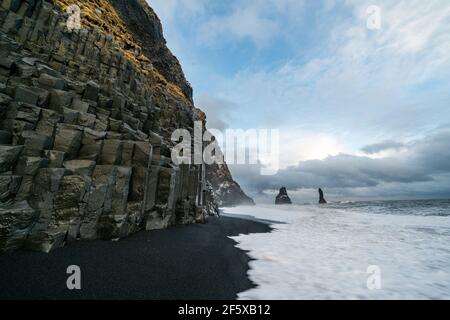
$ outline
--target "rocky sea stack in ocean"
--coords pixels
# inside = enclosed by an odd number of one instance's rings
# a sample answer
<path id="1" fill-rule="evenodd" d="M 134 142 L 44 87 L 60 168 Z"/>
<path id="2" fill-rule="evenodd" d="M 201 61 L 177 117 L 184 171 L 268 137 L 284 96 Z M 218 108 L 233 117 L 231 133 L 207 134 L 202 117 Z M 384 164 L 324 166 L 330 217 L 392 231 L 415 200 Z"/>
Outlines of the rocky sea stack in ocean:
<path id="1" fill-rule="evenodd" d="M 288 197 L 287 189 L 284 187 L 282 187 L 279 192 L 279 193 L 276 198 L 275 203 L 277 205 L 281 205 L 292 204 L 292 202 L 289 196 Z"/>
<path id="2" fill-rule="evenodd" d="M 181 128 L 193 131 L 194 120 L 206 122 L 205 114 L 193 106 L 192 88 L 185 78 L 180 64 L 166 46 L 160 21 L 144 0 L 86 0 L 82 1 L 0 0 L 0 251 L 9 251 L 24 247 L 47 252 L 79 239 L 113 239 L 125 237 L 142 229 L 159 229 L 175 224 L 193 223 L 202 219 L 199 210 L 201 195 L 202 165 L 177 166 L 171 162 L 171 149 L 174 144 L 170 139 L 173 130 Z M 232 178 L 227 165 L 206 167 L 206 176 L 223 206 L 252 202 Z M 77 5 L 81 8 L 82 28 L 71 32 L 67 27 L 68 14 L 64 10 L 70 5 Z M 187 208 L 184 199 L 191 199 L 191 205 Z"/>
<path id="3" fill-rule="evenodd" d="M 322 189 L 320 187 L 319 189 L 319 204 L 327 204 L 327 202 L 324 197 L 324 193 Z"/>

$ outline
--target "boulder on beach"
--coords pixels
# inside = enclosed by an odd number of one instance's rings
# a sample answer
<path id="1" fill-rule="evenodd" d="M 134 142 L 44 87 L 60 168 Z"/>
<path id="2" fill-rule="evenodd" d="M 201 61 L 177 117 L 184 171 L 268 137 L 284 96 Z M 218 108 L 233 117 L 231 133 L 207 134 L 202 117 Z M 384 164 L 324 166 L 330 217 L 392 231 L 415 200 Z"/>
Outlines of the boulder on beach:
<path id="1" fill-rule="evenodd" d="M 292 202 L 287 193 L 287 189 L 284 187 L 282 187 L 277 197 L 276 198 L 275 204 L 278 205 L 292 204 Z"/>
<path id="2" fill-rule="evenodd" d="M 327 204 L 327 201 L 325 200 L 323 191 L 320 187 L 319 190 L 319 204 Z"/>

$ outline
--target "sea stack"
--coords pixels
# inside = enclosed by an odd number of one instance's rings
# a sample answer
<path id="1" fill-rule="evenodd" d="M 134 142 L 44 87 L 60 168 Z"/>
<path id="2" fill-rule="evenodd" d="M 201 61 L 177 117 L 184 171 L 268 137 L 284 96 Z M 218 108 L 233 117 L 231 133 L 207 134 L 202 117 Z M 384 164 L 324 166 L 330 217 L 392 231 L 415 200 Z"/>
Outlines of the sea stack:
<path id="1" fill-rule="evenodd" d="M 323 191 L 320 187 L 319 190 L 319 204 L 327 204 L 327 201 L 325 200 Z"/>
<path id="2" fill-rule="evenodd" d="M 282 187 L 277 197 L 276 198 L 275 204 L 278 205 L 292 204 L 292 202 L 287 193 L 287 189 L 284 187 Z"/>

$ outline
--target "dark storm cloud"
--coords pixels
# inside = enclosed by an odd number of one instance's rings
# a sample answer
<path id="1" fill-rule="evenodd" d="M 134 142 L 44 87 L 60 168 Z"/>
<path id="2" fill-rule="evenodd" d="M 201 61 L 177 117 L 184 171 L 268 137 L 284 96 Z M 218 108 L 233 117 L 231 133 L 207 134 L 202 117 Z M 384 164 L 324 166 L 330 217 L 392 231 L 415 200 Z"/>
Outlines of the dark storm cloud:
<path id="1" fill-rule="evenodd" d="M 398 150 L 406 146 L 402 143 L 390 140 L 386 141 L 376 144 L 364 146 L 361 150 L 367 154 L 375 154 L 383 151 L 390 150 Z"/>
<path id="2" fill-rule="evenodd" d="M 274 176 L 260 176 L 258 166 L 233 167 L 233 172 L 238 180 L 253 193 L 260 193 L 267 190 L 275 190 L 285 185 L 290 190 L 309 188 L 343 188 L 347 189 L 358 188 L 371 188 L 378 189 L 382 186 L 393 183 L 403 185 L 438 182 L 444 185 L 446 180 L 439 177 L 449 176 L 450 171 L 450 129 L 445 129 L 404 146 L 405 151 L 394 157 L 375 159 L 363 156 L 357 156 L 345 154 L 340 154 L 336 156 L 331 156 L 323 160 L 304 161 L 295 166 L 284 169 Z M 448 190 L 449 180 L 445 189 Z"/>
<path id="3" fill-rule="evenodd" d="M 443 129 L 434 134 L 414 143 L 411 147 L 412 161 L 418 166 L 422 167 L 431 173 L 446 173 L 450 172 L 450 128 L 446 129 Z"/>

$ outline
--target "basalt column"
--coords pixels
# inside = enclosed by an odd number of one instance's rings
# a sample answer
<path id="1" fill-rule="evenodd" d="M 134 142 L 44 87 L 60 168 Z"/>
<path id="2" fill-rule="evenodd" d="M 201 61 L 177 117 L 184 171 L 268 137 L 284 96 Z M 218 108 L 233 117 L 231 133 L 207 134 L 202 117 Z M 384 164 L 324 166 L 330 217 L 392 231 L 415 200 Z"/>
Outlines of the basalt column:
<path id="1" fill-rule="evenodd" d="M 69 31 L 66 24 L 68 17 L 64 10 L 65 1 L 22 1 L 0 0 L 0 251 L 10 251 L 25 247 L 30 249 L 48 252 L 77 240 L 114 239 L 123 238 L 140 230 L 164 228 L 174 224 L 194 222 L 199 179 L 198 168 L 177 167 L 171 160 L 171 133 L 178 128 L 192 129 L 193 115 L 192 101 L 152 65 L 151 61 L 138 50 L 119 15 L 109 1 L 73 1 L 83 9 L 81 30 Z M 188 195 L 193 206 L 182 203 Z M 101 11 L 103 16 L 94 17 Z"/>

